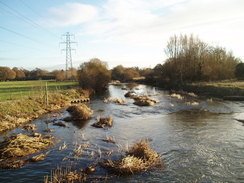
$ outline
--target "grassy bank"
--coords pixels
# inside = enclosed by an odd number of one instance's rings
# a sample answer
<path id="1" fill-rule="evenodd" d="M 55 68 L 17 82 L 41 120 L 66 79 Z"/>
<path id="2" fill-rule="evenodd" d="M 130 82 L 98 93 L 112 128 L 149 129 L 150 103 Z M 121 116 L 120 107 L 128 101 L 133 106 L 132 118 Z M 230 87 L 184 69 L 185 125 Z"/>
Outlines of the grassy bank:
<path id="1" fill-rule="evenodd" d="M 83 91 L 82 90 L 78 91 L 75 89 L 69 89 L 71 90 L 57 91 L 52 93 L 48 93 L 48 99 L 46 93 L 30 96 L 28 98 L 10 101 L 1 102 L 0 105 L 0 133 L 19 127 L 42 115 L 50 112 L 51 111 L 59 109 L 69 105 L 69 100 L 76 98 L 84 97 L 88 97 L 89 96 L 89 92 Z"/>
<path id="2" fill-rule="evenodd" d="M 206 95 L 222 98 L 226 96 L 244 96 L 244 81 L 233 81 L 227 80 L 229 81 L 215 82 L 201 82 L 188 84 L 183 87 L 184 92 L 185 91 L 192 92 L 202 95 Z"/>
<path id="3" fill-rule="evenodd" d="M 0 102 L 8 100 L 12 100 L 30 97 L 30 96 L 39 95 L 44 93 L 46 89 L 46 85 L 47 85 L 48 91 L 51 92 L 59 91 L 76 87 L 77 86 L 77 82 L 57 82 L 50 80 L 34 80 L 32 81 L 10 81 L 0 82 Z"/>

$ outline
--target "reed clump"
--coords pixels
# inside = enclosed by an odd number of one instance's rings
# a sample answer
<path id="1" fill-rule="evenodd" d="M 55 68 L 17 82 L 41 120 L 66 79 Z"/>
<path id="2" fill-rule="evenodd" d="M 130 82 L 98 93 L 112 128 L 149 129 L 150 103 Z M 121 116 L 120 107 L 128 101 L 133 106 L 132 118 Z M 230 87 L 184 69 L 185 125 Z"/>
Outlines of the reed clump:
<path id="1" fill-rule="evenodd" d="M 86 120 L 92 117 L 93 112 L 89 107 L 84 104 L 80 103 L 82 104 L 70 106 L 66 109 L 71 115 L 73 120 Z"/>
<path id="2" fill-rule="evenodd" d="M 49 152 L 45 152 L 47 153 L 42 153 L 38 155 L 34 156 L 29 159 L 29 161 L 34 162 L 43 161 L 46 157 Z"/>
<path id="3" fill-rule="evenodd" d="M 158 166 L 162 166 L 162 162 L 160 161 L 160 157 L 158 153 L 157 153 L 149 147 L 148 142 L 147 140 L 141 140 L 141 141 L 135 144 L 126 154 L 126 156 L 118 160 L 110 161 L 112 160 L 107 160 L 100 162 L 100 165 L 106 169 L 109 173 L 113 173 L 117 175 L 122 176 L 134 174 L 143 171 L 141 170 L 146 170 L 153 167 Z"/>
<path id="4" fill-rule="evenodd" d="M 113 119 L 112 116 L 101 118 L 100 115 L 97 117 L 97 122 L 92 124 L 92 126 L 99 128 L 104 128 L 106 126 L 112 127 L 113 123 Z"/>
<path id="5" fill-rule="evenodd" d="M 134 98 L 134 103 L 135 105 L 144 106 L 151 106 L 159 102 L 158 100 L 150 98 L 146 95 L 144 96 L 134 97 L 133 100 Z"/>
<path id="6" fill-rule="evenodd" d="M 60 167 L 58 166 L 56 170 L 51 171 L 51 175 L 50 177 L 46 176 L 44 179 L 44 183 L 66 183 L 79 182 L 83 182 L 87 181 L 87 174 L 82 171 L 83 170 L 76 170 L 72 171 L 71 167 L 66 167 L 64 170 L 60 165 Z"/>
<path id="7" fill-rule="evenodd" d="M 27 124 L 23 126 L 22 129 L 24 131 L 30 131 L 35 132 L 37 129 L 36 125 L 32 124 Z"/>
<path id="8" fill-rule="evenodd" d="M 29 162 L 25 160 L 4 160 L 6 161 L 1 161 L 0 164 L 0 170 L 10 169 L 14 169 L 21 168 L 26 164 Z"/>
<path id="9" fill-rule="evenodd" d="M 154 99 L 151 98 L 146 95 L 142 96 L 138 96 L 134 91 L 130 91 L 128 92 L 123 96 L 128 97 L 135 100 L 134 101 L 133 105 L 134 104 L 140 106 L 151 106 L 159 102 L 158 100 Z"/>
<path id="10" fill-rule="evenodd" d="M 121 105 L 125 105 L 126 104 L 124 99 L 120 98 L 108 98 L 106 99 L 105 97 L 104 102 L 107 103 L 112 102 L 117 103 Z"/>
<path id="11" fill-rule="evenodd" d="M 50 139 L 46 138 L 38 137 L 32 137 L 22 134 L 13 134 L 10 136 L 5 138 L 5 140 L 0 142 L 0 158 L 3 159 L 13 158 L 22 157 L 27 155 L 32 154 L 39 152 L 45 148 L 53 144 L 53 143 Z"/>

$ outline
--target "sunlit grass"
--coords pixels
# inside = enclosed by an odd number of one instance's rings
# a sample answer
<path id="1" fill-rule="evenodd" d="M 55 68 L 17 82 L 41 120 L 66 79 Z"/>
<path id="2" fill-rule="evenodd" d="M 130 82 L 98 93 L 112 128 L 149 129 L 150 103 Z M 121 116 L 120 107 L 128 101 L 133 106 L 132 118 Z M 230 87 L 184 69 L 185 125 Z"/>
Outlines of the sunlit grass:
<path id="1" fill-rule="evenodd" d="M 200 82 L 192 83 L 192 85 L 203 85 L 210 86 L 219 87 L 234 88 L 232 87 L 243 89 L 244 91 L 244 81 L 240 81 L 238 80 L 239 81 L 231 80 L 224 80 L 224 81 L 208 82 Z"/>
<path id="2" fill-rule="evenodd" d="M 225 81 L 205 82 L 199 82 L 188 84 L 186 90 L 191 91 L 193 91 L 202 94 L 206 94 L 221 98 L 227 96 L 243 96 L 244 94 L 244 81 L 236 80 L 223 80 Z"/>
<path id="3" fill-rule="evenodd" d="M 51 92 L 59 90 L 63 90 L 73 88 L 77 86 L 77 82 L 58 82 L 47 80 L 36 80 L 34 81 L 14 81 L 0 82 L 0 101 L 11 100 L 24 98 L 35 95 L 40 95 L 44 93 L 46 88 L 46 82 L 48 87 L 48 91 Z"/>

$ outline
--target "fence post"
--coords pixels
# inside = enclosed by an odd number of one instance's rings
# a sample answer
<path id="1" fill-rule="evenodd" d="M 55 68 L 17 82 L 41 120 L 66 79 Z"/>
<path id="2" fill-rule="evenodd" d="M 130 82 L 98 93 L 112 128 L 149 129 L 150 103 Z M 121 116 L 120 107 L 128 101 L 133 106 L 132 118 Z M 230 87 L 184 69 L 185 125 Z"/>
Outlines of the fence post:
<path id="1" fill-rule="evenodd" d="M 48 105 L 49 104 L 48 101 L 48 92 L 47 81 L 46 84 L 46 104 Z"/>

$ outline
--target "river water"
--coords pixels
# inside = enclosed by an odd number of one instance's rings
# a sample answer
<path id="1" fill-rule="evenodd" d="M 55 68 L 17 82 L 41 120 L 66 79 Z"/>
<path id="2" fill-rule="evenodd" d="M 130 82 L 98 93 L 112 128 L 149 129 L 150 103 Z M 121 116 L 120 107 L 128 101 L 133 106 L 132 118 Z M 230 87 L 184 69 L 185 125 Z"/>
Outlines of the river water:
<path id="1" fill-rule="evenodd" d="M 159 154 L 163 163 L 163 167 L 158 168 L 131 176 L 116 178 L 110 178 L 108 182 L 148 182 L 152 183 L 161 182 L 244 182 L 244 128 L 243 124 L 235 119 L 244 119 L 244 102 L 235 102 L 185 95 L 183 99 L 170 96 L 169 92 L 154 87 L 143 85 L 134 86 L 125 85 L 109 85 L 108 91 L 93 97 L 87 105 L 94 111 L 93 118 L 88 121 L 81 123 L 77 122 L 69 123 L 69 128 L 59 127 L 43 122 L 46 120 L 55 119 L 52 117 L 56 114 L 59 121 L 64 117 L 69 115 L 64 109 L 55 113 L 46 115 L 32 122 L 38 126 L 37 132 L 46 133 L 42 131 L 48 127 L 57 129 L 53 132 L 47 134 L 56 135 L 60 142 L 52 148 L 44 161 L 29 164 L 20 169 L 0 171 L 0 182 L 43 182 L 46 175 L 50 175 L 51 170 L 55 169 L 58 165 L 64 167 L 71 164 L 74 169 L 84 168 L 89 165 L 93 165 L 104 159 L 118 159 L 122 157 L 126 150 L 142 139 L 149 139 L 149 146 Z M 137 106 L 133 104 L 133 99 L 124 98 L 125 93 L 132 88 L 137 94 L 148 95 L 152 98 L 159 100 L 160 102 L 153 106 Z M 103 129 L 90 126 L 95 122 L 98 115 L 104 117 L 113 116 L 114 123 L 112 127 Z M 103 99 L 109 97 L 117 97 L 125 99 L 127 105 L 121 105 L 114 103 L 104 103 Z M 77 148 L 76 143 L 89 146 L 84 149 L 81 156 L 74 156 L 74 149 Z M 96 166 L 97 172 L 92 176 L 97 177 L 105 177 L 106 171 L 98 165 Z M 115 139 L 117 143 L 108 143 L 101 140 L 109 136 Z M 58 150 L 63 143 L 67 144 L 67 149 L 63 150 Z M 8 133 L 20 133 L 22 128 L 20 128 Z M 98 157 L 100 151 L 103 157 Z M 112 154 L 110 157 L 107 152 Z"/>

